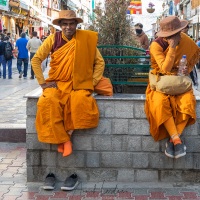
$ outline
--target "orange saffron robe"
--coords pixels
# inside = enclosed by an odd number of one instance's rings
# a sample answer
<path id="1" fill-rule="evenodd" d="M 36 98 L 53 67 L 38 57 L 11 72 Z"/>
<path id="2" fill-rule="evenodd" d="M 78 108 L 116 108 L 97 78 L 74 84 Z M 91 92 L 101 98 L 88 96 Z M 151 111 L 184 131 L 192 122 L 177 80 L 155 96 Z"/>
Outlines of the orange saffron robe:
<path id="1" fill-rule="evenodd" d="M 157 141 L 169 137 L 169 135 L 166 129 L 163 124 L 166 121 L 171 117 L 174 118 L 178 133 L 181 134 L 184 128 L 185 127 L 179 126 L 184 120 L 188 120 L 186 127 L 187 126 L 195 123 L 196 119 L 196 102 L 195 97 L 193 94 L 193 89 L 183 94 L 174 96 L 167 95 L 151 90 L 148 84 L 146 91 L 145 112 L 150 125 L 150 133 L 156 142 Z M 179 61 L 183 55 L 187 55 L 188 64 L 187 65 L 190 72 L 199 59 L 199 49 L 197 45 L 185 34 L 181 32 L 181 40 L 178 46 L 175 49 L 168 47 L 164 52 L 162 47 L 156 42 L 152 42 L 150 47 L 151 63 L 152 71 L 155 75 L 157 72 L 165 74 L 176 74 Z M 171 69 L 171 71 L 165 71 L 166 67 Z"/>
<path id="2" fill-rule="evenodd" d="M 38 108 L 36 118 L 36 128 L 38 136 L 38 140 L 41 142 L 56 144 L 64 143 L 71 139 L 67 133 L 69 130 L 93 128 L 97 126 L 99 121 L 99 110 L 96 101 L 91 94 L 94 88 L 93 83 L 93 65 L 95 58 L 97 38 L 95 33 L 83 32 L 83 35 L 80 31 L 77 35 L 53 53 L 51 57 L 49 76 L 45 81 L 56 81 L 58 88 L 49 88 L 45 89 L 37 104 Z M 81 59 L 81 54 L 86 57 L 84 62 L 82 58 L 82 64 L 77 64 L 77 59 Z M 83 46 L 76 41 L 84 39 L 87 40 Z M 33 57 L 32 61 L 33 67 L 38 68 L 33 64 L 36 63 Z M 99 71 L 102 77 L 104 66 Z M 86 44 L 88 49 L 83 54 L 83 51 Z M 87 44 L 88 40 L 84 37 L 90 38 L 90 45 Z M 37 51 L 35 59 L 39 56 Z M 93 51 L 87 56 L 88 51 Z"/>

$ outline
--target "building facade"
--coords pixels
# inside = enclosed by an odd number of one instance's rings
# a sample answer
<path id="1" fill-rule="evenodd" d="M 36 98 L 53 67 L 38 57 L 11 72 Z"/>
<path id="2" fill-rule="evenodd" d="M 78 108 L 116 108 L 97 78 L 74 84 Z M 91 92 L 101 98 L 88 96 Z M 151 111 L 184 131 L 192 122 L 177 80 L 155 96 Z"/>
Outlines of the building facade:
<path id="1" fill-rule="evenodd" d="M 0 2 L 0 32 L 10 33 L 12 38 L 15 40 L 20 37 L 21 32 L 25 32 L 29 35 L 31 35 L 33 31 L 37 31 L 39 37 L 48 35 L 55 32 L 61 28 L 52 24 L 52 20 L 57 17 L 61 9 L 70 9 L 75 11 L 79 17 L 83 18 L 84 22 L 79 28 L 85 28 L 90 22 L 90 16 L 92 5 L 91 7 L 93 1 L 87 0 L 28 0 L 30 1 L 24 0 L 4 0 Z"/>
<path id="2" fill-rule="evenodd" d="M 193 38 L 195 40 L 200 37 L 200 0 L 163 0 L 163 11 L 162 16 L 159 16 L 156 24 L 157 24 L 156 28 L 158 31 L 159 27 L 158 25 L 160 20 L 169 15 L 175 15 L 179 17 L 181 19 L 188 20 L 189 22 L 189 33 Z"/>

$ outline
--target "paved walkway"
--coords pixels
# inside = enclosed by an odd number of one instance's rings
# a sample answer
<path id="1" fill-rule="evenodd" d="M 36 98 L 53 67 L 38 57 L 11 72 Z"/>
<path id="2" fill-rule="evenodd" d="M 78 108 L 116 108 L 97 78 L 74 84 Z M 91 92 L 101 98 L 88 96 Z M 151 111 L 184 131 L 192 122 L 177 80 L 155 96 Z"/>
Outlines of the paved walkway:
<path id="1" fill-rule="evenodd" d="M 69 192 L 65 192 L 60 190 L 61 183 L 57 183 L 55 191 L 44 191 L 41 187 L 43 183 L 26 183 L 26 147 L 25 143 L 10 143 L 0 142 L 0 200 L 43 200 L 119 200 L 194 200 L 200 200 L 200 184 L 190 184 L 186 183 L 174 184 L 148 183 L 133 183 L 129 184 L 117 183 L 81 183 L 76 190 Z M 19 79 L 17 70 L 16 69 L 16 58 L 13 62 L 13 80 L 0 78 L 0 108 L 1 112 L 0 123 L 0 128 L 4 127 L 11 128 L 16 126 L 25 128 L 26 120 L 26 99 L 22 97 L 39 86 L 36 80 L 24 79 Z M 195 94 L 199 95 L 198 90 Z M 30 66 L 28 74 L 30 75 Z M 45 70 L 46 75 L 48 70 Z"/>
<path id="2" fill-rule="evenodd" d="M 42 183 L 26 183 L 26 148 L 24 143 L 0 143 L 0 200 L 200 200 L 200 189 L 199 184 L 189 184 L 183 183 L 179 184 L 145 183 L 133 183 L 129 184 L 117 183 L 82 183 L 79 184 L 78 188 L 71 192 L 61 191 L 60 188 L 62 183 L 56 183 L 56 189 L 52 191 L 46 191 L 42 189 Z"/>
<path id="3" fill-rule="evenodd" d="M 32 80 L 30 78 L 30 64 L 28 70 L 28 75 L 27 79 L 21 78 L 19 78 L 19 76 L 16 65 L 16 60 L 18 59 L 13 59 L 13 73 L 12 78 L 14 79 L 6 79 L 0 78 L 0 105 L 1 115 L 4 116 L 0 118 L 0 128 L 7 127 L 14 127 L 12 126 L 19 127 L 25 127 L 26 121 L 26 98 L 23 98 L 24 95 L 35 89 L 39 87 L 38 83 L 36 79 Z M 45 75 L 47 74 L 48 70 L 45 70 Z"/>

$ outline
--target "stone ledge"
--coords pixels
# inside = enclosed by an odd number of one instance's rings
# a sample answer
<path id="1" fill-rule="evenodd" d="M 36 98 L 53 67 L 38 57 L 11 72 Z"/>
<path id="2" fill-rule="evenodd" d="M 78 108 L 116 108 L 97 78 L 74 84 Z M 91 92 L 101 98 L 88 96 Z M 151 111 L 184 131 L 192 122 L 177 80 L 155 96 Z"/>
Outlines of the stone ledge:
<path id="1" fill-rule="evenodd" d="M 115 94 L 112 96 L 103 96 L 95 94 L 93 94 L 95 98 L 95 99 L 114 100 L 112 99 L 119 100 L 145 100 L 145 94 Z M 31 98 L 35 99 L 39 98 L 42 93 L 42 89 L 39 87 L 25 95 L 24 97 L 27 98 Z"/>
<path id="2" fill-rule="evenodd" d="M 144 94 L 130 94 L 116 93 L 112 96 L 104 96 L 98 95 L 94 93 L 94 95 L 95 99 L 108 100 L 140 100 L 144 101 L 146 99 L 146 95 Z M 28 93 L 23 97 L 27 98 L 31 98 L 38 99 L 42 93 L 42 91 L 41 87 L 39 87 L 34 90 Z M 200 92 L 198 90 L 194 89 L 194 94 L 196 98 L 196 100 L 200 100 Z"/>
<path id="3" fill-rule="evenodd" d="M 24 127 L 25 128 L 21 128 L 17 127 L 19 128 L 12 127 L 8 128 L 8 127 L 6 128 L 0 128 L 0 141 L 3 142 L 11 142 L 15 143 L 26 142 L 26 128 Z"/>
<path id="4" fill-rule="evenodd" d="M 36 90 L 33 96 L 29 95 L 27 101 L 27 181 L 36 181 L 43 180 L 49 171 L 55 173 L 59 181 L 64 180 L 63 174 L 68 175 L 75 171 L 80 176 L 81 180 L 90 182 L 95 181 L 107 181 L 142 182 L 149 182 L 156 181 L 161 183 L 170 182 L 199 182 L 200 178 L 199 140 L 200 138 L 199 132 L 200 116 L 200 102 L 197 95 L 197 122 L 193 125 L 185 129 L 183 139 L 188 147 L 186 156 L 177 160 L 168 158 L 164 154 L 166 140 L 155 143 L 149 133 L 149 128 L 144 111 L 145 94 L 115 94 L 111 97 L 99 96 L 95 95 L 100 111 L 100 122 L 97 128 L 86 130 L 76 130 L 73 134 L 72 138 L 73 142 L 73 154 L 65 158 L 61 154 L 57 153 L 57 145 L 43 144 L 38 141 L 34 125 L 36 109 L 36 105 L 38 98 Z"/>

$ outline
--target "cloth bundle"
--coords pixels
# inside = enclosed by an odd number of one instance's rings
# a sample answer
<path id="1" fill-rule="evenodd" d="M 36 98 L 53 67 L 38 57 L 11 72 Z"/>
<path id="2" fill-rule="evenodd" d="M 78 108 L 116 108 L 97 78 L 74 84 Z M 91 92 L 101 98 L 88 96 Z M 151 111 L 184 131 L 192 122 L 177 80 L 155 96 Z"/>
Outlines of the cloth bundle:
<path id="1" fill-rule="evenodd" d="M 157 91 L 165 94 L 172 95 L 179 95 L 184 93 L 192 89 L 192 83 L 191 79 L 187 76 L 166 75 L 155 75 L 151 73 L 151 70 L 149 73 L 149 78 L 150 86 L 151 90 Z"/>
<path id="2" fill-rule="evenodd" d="M 102 77 L 98 83 L 94 88 L 94 92 L 95 92 L 100 95 L 108 96 L 112 96 L 113 94 L 113 87 L 109 78 L 103 77 Z"/>

